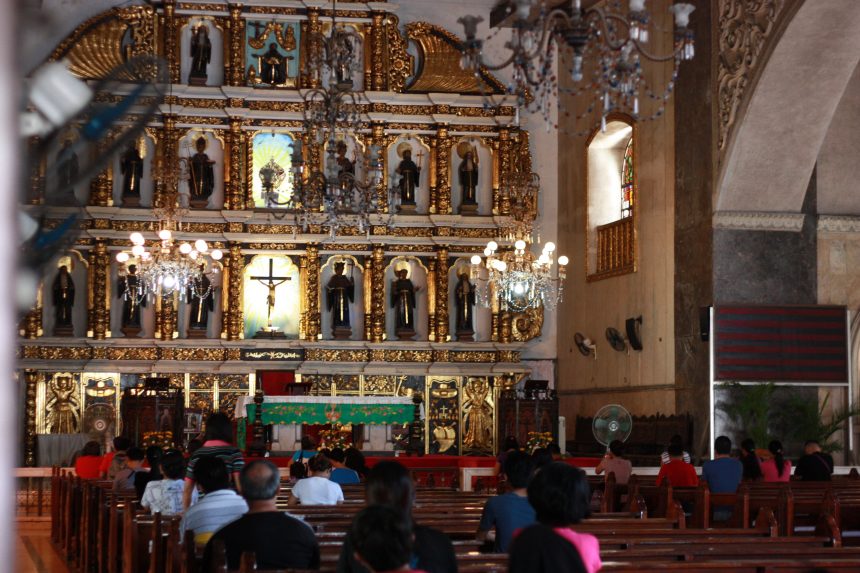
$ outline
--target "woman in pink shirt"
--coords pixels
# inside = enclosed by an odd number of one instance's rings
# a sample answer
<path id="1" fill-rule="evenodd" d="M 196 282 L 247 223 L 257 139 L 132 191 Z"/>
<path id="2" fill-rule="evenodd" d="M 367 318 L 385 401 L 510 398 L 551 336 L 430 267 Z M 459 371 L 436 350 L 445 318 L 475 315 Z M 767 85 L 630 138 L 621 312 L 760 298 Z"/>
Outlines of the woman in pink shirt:
<path id="1" fill-rule="evenodd" d="M 509 573 L 594 573 L 602 568 L 599 543 L 595 536 L 575 531 L 576 524 L 589 515 L 590 488 L 582 470 L 561 462 L 553 462 L 539 470 L 528 485 L 528 500 L 534 509 L 539 523 L 523 529 L 514 539 L 509 548 Z"/>
<path id="2" fill-rule="evenodd" d="M 790 461 L 784 459 L 781 442 L 775 440 L 770 442 L 768 448 L 772 455 L 772 458 L 762 461 L 760 466 L 764 482 L 789 482 L 791 474 L 791 465 Z"/>

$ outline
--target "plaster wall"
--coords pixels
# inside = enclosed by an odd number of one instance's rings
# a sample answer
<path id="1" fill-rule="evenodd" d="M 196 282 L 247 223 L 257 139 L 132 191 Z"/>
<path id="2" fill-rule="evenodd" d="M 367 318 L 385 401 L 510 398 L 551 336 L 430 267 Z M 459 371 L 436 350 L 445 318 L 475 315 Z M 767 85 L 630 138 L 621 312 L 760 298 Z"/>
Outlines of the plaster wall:
<path id="1" fill-rule="evenodd" d="M 854 71 L 835 113 L 820 150 L 816 167 L 818 182 L 818 213 L 823 214 L 850 215 L 860 215 L 860 193 L 857 193 L 857 183 L 860 179 L 860 164 L 857 160 L 857 151 L 860 147 L 860 65 Z"/>
<path id="2" fill-rule="evenodd" d="M 559 249 L 572 255 L 564 301 L 559 310 L 559 364 L 560 414 L 567 416 L 570 440 L 576 415 L 592 415 L 601 406 L 610 402 L 620 403 L 635 415 L 675 413 L 673 321 L 674 317 L 673 290 L 674 268 L 673 245 L 674 191 L 674 110 L 670 102 L 659 119 L 640 122 L 635 126 L 638 198 L 635 214 L 635 229 L 637 240 L 637 272 L 593 282 L 586 282 L 586 177 L 586 138 L 575 134 L 582 126 L 568 126 L 559 135 L 559 179 L 561 183 L 558 197 Z M 625 318 L 643 315 L 642 334 L 644 351 L 616 352 L 606 342 L 604 331 L 610 325 L 623 331 Z M 671 66 L 643 61 L 645 73 L 653 85 L 664 85 L 670 77 Z M 597 359 L 582 356 L 573 341 L 574 332 L 581 332 L 597 342 Z M 661 0 L 648 7 L 659 29 L 671 29 L 667 1 Z M 651 52 L 671 50 L 671 34 L 653 34 L 649 44 Z M 562 104 L 572 116 L 586 104 L 562 96 Z M 643 107 L 643 117 L 655 111 Z"/>

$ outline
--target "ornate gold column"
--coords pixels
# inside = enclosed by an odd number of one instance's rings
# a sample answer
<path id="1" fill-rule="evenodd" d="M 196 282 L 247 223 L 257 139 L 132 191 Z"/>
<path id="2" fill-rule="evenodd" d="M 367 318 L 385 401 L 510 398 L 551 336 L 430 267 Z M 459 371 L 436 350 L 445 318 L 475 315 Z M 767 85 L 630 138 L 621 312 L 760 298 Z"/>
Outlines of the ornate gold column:
<path id="1" fill-rule="evenodd" d="M 508 310 L 501 312 L 499 316 L 499 329 L 500 327 L 499 340 L 500 343 L 510 343 L 512 340 L 512 319 L 513 313 Z"/>
<path id="2" fill-rule="evenodd" d="M 88 330 L 91 330 L 93 339 L 102 340 L 106 338 L 109 327 L 109 299 L 110 294 L 109 277 L 110 260 L 107 250 L 107 239 L 96 239 L 93 248 L 90 252 L 89 277 L 89 283 L 93 287 L 87 291 L 90 296 L 89 305 L 89 321 Z"/>
<path id="3" fill-rule="evenodd" d="M 228 304 L 226 316 L 227 334 L 227 340 L 232 341 L 239 340 L 243 330 L 243 316 L 241 308 L 242 284 L 242 277 L 244 265 L 244 260 L 238 243 L 230 243 L 229 250 L 228 260 L 225 266 L 228 270 L 229 275 L 227 296 Z"/>
<path id="4" fill-rule="evenodd" d="M 176 116 L 171 114 L 164 114 L 163 118 L 162 137 L 159 141 L 160 149 L 157 153 L 158 161 L 160 162 L 163 169 L 172 170 L 176 170 L 177 180 L 178 182 L 178 147 L 177 143 L 178 137 L 176 127 Z M 158 207 L 165 207 L 166 195 L 170 190 L 166 189 L 164 181 L 156 180 L 154 187 L 153 206 Z"/>
<path id="5" fill-rule="evenodd" d="M 111 205 L 112 201 L 113 187 L 112 161 L 109 161 L 105 169 L 96 175 L 90 182 L 90 195 L 88 204 L 94 206 L 106 207 Z M 106 149 L 109 142 L 109 138 L 113 137 L 113 133 L 109 133 L 105 139 L 100 140 L 97 144 L 98 153 L 102 152 Z"/>
<path id="6" fill-rule="evenodd" d="M 161 295 L 160 324 L 160 331 L 157 335 L 164 341 L 169 341 L 173 339 L 174 331 L 176 330 L 177 316 L 177 312 L 175 302 L 175 293 L 167 296 Z"/>
<path id="7" fill-rule="evenodd" d="M 224 162 L 225 180 L 225 208 L 231 210 L 241 210 L 245 208 L 245 194 L 242 183 L 242 159 L 246 153 L 245 147 L 246 137 L 242 130 L 242 119 L 231 118 L 229 131 L 227 132 L 225 156 L 230 159 Z"/>
<path id="8" fill-rule="evenodd" d="M 308 315 L 307 311 L 308 305 L 308 290 L 307 286 L 308 282 L 308 259 L 307 255 L 302 255 L 299 260 L 300 317 L 299 326 L 299 340 L 307 340 L 307 331 Z"/>
<path id="9" fill-rule="evenodd" d="M 43 328 L 43 302 L 42 291 L 43 285 L 39 284 L 37 288 L 37 294 L 34 307 L 23 317 L 19 324 L 19 330 L 23 332 L 23 337 L 27 339 L 34 339 L 38 338 Z"/>
<path id="10" fill-rule="evenodd" d="M 511 154 L 512 156 L 512 144 L 511 135 L 508 129 L 501 129 L 499 133 L 500 178 L 504 178 L 512 169 Z M 509 200 L 502 198 L 497 193 L 493 203 L 498 202 L 499 214 L 506 215 L 510 215 L 510 204 Z"/>
<path id="11" fill-rule="evenodd" d="M 28 467 L 36 467 L 36 438 L 37 434 L 36 423 L 36 415 L 37 387 L 41 373 L 35 370 L 24 370 L 25 396 L 25 407 L 24 448 L 24 465 Z"/>
<path id="12" fill-rule="evenodd" d="M 492 164 L 493 168 L 492 177 L 492 214 L 500 214 L 500 195 L 501 171 L 500 142 L 498 138 L 493 138 L 492 143 L 493 159 Z"/>
<path id="13" fill-rule="evenodd" d="M 245 82 L 244 64 L 245 60 L 245 21 L 241 16 L 243 4 L 233 4 L 230 8 L 230 18 L 228 24 L 228 35 L 229 41 L 225 43 L 225 52 L 224 56 L 225 68 L 225 76 L 230 86 L 243 86 Z"/>
<path id="14" fill-rule="evenodd" d="M 436 294 L 437 276 L 436 260 L 431 258 L 428 262 L 427 284 L 426 287 L 428 303 L 428 339 L 431 341 L 437 341 L 436 335 L 437 327 L 437 298 Z"/>
<path id="15" fill-rule="evenodd" d="M 373 290 L 372 271 L 373 265 L 371 256 L 364 256 L 363 288 L 364 320 L 364 327 L 363 340 L 372 340 L 372 307 L 371 303 Z"/>
<path id="16" fill-rule="evenodd" d="M 370 144 L 378 147 L 383 176 L 377 189 L 377 198 L 380 212 L 385 213 L 389 212 L 388 197 L 388 182 L 387 180 L 388 174 L 387 143 L 384 128 L 386 124 L 379 122 L 373 122 L 371 125 L 371 139 Z"/>
<path id="17" fill-rule="evenodd" d="M 448 307 L 449 291 L 448 285 L 449 265 L 449 250 L 447 246 L 437 246 L 437 253 L 436 309 L 436 342 L 447 342 L 449 333 L 449 311 Z"/>
<path id="18" fill-rule="evenodd" d="M 371 12 L 372 19 L 370 35 L 371 63 L 371 68 L 370 81 L 365 84 L 370 91 L 385 91 L 386 87 L 386 70 L 385 61 L 386 57 L 385 48 L 385 31 L 384 22 L 387 14 L 383 12 Z"/>
<path id="19" fill-rule="evenodd" d="M 320 41 L 322 30 L 320 19 L 320 9 L 317 7 L 312 7 L 307 9 L 307 36 L 308 40 L 307 45 L 308 55 L 321 53 L 324 49 Z M 310 75 L 302 78 L 304 87 L 311 88 L 318 88 L 321 84 L 321 80 L 319 70 L 311 70 Z"/>
<path id="20" fill-rule="evenodd" d="M 447 125 L 438 125 L 437 132 L 435 140 L 436 144 L 436 163 L 435 167 L 436 175 L 435 212 L 438 214 L 451 214 L 451 208 L 450 160 L 451 151 Z"/>
<path id="21" fill-rule="evenodd" d="M 319 284 L 320 263 L 318 246 L 314 244 L 309 244 L 306 251 L 307 263 L 307 274 L 306 293 L 307 299 L 306 322 L 306 340 L 313 341 L 317 340 L 321 330 L 321 322 Z"/>
<path id="22" fill-rule="evenodd" d="M 487 289 L 490 289 L 491 323 L 491 341 L 496 342 L 500 341 L 500 333 L 501 329 L 500 318 L 500 306 L 497 292 L 494 286 L 488 285 Z"/>
<path id="23" fill-rule="evenodd" d="M 177 37 L 176 28 L 177 22 L 175 16 L 175 0 L 164 0 L 163 4 L 164 12 L 160 19 L 162 24 L 163 55 L 168 64 L 172 83 L 180 84 L 180 70 L 179 53 L 177 49 Z"/>
<path id="24" fill-rule="evenodd" d="M 371 315 L 370 319 L 371 325 L 371 342 L 383 342 L 385 334 L 385 312 L 386 308 L 385 291 L 385 250 L 384 245 L 378 244 L 373 246 L 371 272 L 372 273 L 371 282 L 372 286 L 370 294 L 371 298 Z"/>

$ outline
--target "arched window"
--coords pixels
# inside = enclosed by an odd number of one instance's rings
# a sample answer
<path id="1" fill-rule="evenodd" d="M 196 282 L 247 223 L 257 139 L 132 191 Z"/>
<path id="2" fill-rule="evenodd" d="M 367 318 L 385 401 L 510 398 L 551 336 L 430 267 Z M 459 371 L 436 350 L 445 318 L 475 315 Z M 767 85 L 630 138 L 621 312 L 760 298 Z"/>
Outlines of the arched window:
<path id="1" fill-rule="evenodd" d="M 633 216 L 633 207 L 635 195 L 635 177 L 633 157 L 633 145 L 634 141 L 631 135 L 625 148 L 623 159 L 621 175 L 621 219 Z"/>

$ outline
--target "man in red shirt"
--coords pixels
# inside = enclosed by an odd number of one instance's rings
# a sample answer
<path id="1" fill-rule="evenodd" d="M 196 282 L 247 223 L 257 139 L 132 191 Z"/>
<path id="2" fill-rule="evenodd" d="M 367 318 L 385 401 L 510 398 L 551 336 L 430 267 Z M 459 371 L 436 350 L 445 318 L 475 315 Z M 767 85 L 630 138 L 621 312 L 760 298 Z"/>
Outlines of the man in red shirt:
<path id="1" fill-rule="evenodd" d="M 674 444 L 669 447 L 668 451 L 670 458 L 670 462 L 661 466 L 657 477 L 656 484 L 661 485 L 664 479 L 668 480 L 669 484 L 673 487 L 698 486 L 698 477 L 692 464 L 685 462 L 683 458 L 683 446 Z"/>

